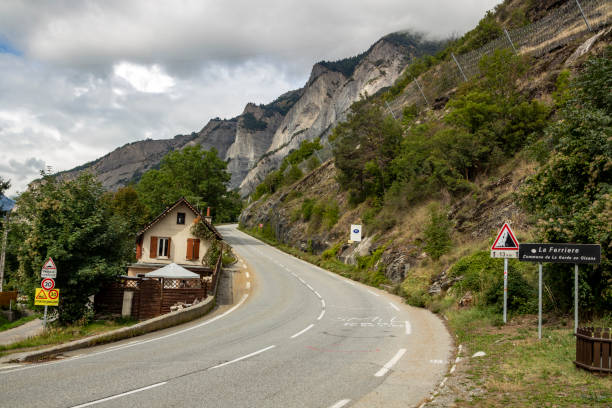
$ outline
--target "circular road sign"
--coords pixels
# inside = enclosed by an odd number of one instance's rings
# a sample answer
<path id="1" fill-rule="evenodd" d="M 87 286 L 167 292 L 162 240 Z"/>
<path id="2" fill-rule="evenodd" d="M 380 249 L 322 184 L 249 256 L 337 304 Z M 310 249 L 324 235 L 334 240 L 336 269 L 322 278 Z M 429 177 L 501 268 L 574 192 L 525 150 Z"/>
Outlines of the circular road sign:
<path id="1" fill-rule="evenodd" d="M 49 298 L 52 300 L 57 299 L 59 295 L 59 291 L 57 289 L 53 289 L 48 292 Z"/>
<path id="2" fill-rule="evenodd" d="M 55 284 L 54 280 L 50 278 L 44 278 L 41 283 L 41 287 L 46 290 L 51 290 L 54 288 Z"/>

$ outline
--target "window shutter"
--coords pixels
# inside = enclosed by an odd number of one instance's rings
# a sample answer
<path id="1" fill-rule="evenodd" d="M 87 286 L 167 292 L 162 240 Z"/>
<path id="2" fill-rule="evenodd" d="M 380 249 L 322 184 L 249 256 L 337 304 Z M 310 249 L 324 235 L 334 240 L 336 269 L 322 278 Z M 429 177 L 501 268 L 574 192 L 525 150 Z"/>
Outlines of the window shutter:
<path id="1" fill-rule="evenodd" d="M 158 237 L 152 236 L 150 242 L 150 258 L 155 258 L 157 257 L 157 253 Z"/>
<path id="2" fill-rule="evenodd" d="M 192 254 L 193 256 L 194 240 L 190 238 L 188 238 L 187 241 L 187 247 L 186 256 L 186 260 L 191 260 L 193 259 Z"/>
<path id="3" fill-rule="evenodd" d="M 194 260 L 198 260 L 199 258 L 199 254 L 200 240 L 198 239 L 194 239 L 193 242 L 193 258 Z"/>
<path id="4" fill-rule="evenodd" d="M 170 253 L 171 245 L 171 238 L 168 238 L 167 245 L 168 245 L 167 250 L 167 256 L 170 260 L 171 256 L 171 251 Z"/>
<path id="5" fill-rule="evenodd" d="M 137 260 L 141 258 L 142 256 L 142 245 L 143 247 L 142 239 L 139 239 L 137 243 L 136 252 L 136 256 Z"/>

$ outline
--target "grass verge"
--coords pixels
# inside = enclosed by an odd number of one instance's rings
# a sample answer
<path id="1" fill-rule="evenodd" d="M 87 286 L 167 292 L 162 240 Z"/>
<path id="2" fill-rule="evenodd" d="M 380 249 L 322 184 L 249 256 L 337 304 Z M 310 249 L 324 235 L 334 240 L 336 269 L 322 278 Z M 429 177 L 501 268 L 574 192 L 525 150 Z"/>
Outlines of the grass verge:
<path id="1" fill-rule="evenodd" d="M 475 307 L 469 309 L 447 311 L 449 326 L 457 336 L 458 342 L 464 345 L 470 355 L 478 351 L 484 351 L 487 356 L 470 359 L 467 375 L 473 386 L 481 388 L 484 392 L 468 401 L 459 399 L 455 401 L 457 406 L 496 407 L 608 407 L 612 406 L 612 376 L 595 375 L 575 367 L 573 363 L 575 356 L 575 339 L 570 319 L 554 321 L 550 318 L 550 322 L 543 327 L 543 339 L 537 340 L 537 315 L 519 315 L 509 321 L 507 325 L 501 325 L 500 317 L 491 309 L 482 309 Z M 596 326 L 607 325 L 609 322 L 595 322 Z"/>
<path id="2" fill-rule="evenodd" d="M 55 345 L 72 341 L 124 327 L 137 323 L 138 321 L 124 318 L 120 318 L 115 320 L 96 320 L 84 325 L 60 326 L 50 327 L 39 335 L 17 342 L 7 345 L 0 346 L 0 356 L 5 354 L 32 350 L 46 346 Z"/>

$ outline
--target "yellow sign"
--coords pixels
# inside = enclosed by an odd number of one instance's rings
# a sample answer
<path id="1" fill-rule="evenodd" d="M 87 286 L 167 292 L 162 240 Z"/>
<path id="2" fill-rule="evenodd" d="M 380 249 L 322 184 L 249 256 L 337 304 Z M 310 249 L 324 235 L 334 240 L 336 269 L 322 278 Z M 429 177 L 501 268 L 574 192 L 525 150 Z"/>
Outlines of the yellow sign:
<path id="1" fill-rule="evenodd" d="M 35 305 L 54 306 L 58 306 L 59 300 L 59 289 L 46 290 L 41 288 L 36 288 L 35 293 Z"/>

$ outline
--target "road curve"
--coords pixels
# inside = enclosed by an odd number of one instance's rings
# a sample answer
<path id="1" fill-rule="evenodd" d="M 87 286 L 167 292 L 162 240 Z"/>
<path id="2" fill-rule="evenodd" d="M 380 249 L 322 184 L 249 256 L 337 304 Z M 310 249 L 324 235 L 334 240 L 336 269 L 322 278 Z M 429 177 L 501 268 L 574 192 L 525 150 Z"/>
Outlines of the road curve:
<path id="1" fill-rule="evenodd" d="M 220 313 L 185 325 L 122 342 L 67 354 L 65 359 L 49 363 L 0 369 L 0 407 L 50 407 L 330 407 L 404 407 L 418 405 L 444 377 L 451 352 L 451 340 L 441 321 L 429 312 L 402 304 L 397 297 L 350 281 L 285 254 L 237 230 L 235 226 L 221 226 L 219 230 L 241 258 L 239 263 L 243 294 L 234 306 Z"/>

